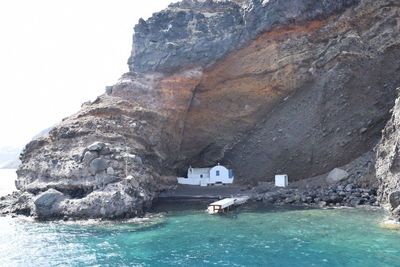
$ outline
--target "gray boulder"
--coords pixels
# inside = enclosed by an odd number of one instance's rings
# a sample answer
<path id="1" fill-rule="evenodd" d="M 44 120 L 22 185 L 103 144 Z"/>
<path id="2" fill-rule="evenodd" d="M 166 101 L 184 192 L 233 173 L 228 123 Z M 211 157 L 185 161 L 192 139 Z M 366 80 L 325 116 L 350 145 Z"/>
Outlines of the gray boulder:
<path id="1" fill-rule="evenodd" d="M 348 192 L 352 191 L 353 187 L 353 184 L 348 184 L 347 186 L 346 184 L 345 190 Z"/>
<path id="2" fill-rule="evenodd" d="M 143 189 L 139 188 L 139 190 L 133 188 L 129 183 L 123 182 L 119 182 L 115 183 L 109 184 L 102 189 L 94 191 L 83 198 L 77 199 L 70 199 L 64 208 L 68 217 L 79 218 L 103 218 L 112 219 L 132 217 L 143 214 L 143 209 L 151 204 L 152 196 L 149 192 Z"/>
<path id="3" fill-rule="evenodd" d="M 92 151 L 101 151 L 105 146 L 105 144 L 101 142 L 96 142 L 92 144 L 87 147 L 87 150 Z"/>
<path id="4" fill-rule="evenodd" d="M 400 206 L 400 191 L 395 191 L 391 193 L 390 192 L 389 198 L 389 202 L 393 210 L 394 209 L 395 209 Z"/>
<path id="5" fill-rule="evenodd" d="M 105 171 L 107 168 L 107 163 L 104 159 L 100 158 L 95 158 L 90 164 L 90 170 L 92 174 L 96 174 L 100 172 Z"/>
<path id="6" fill-rule="evenodd" d="M 66 198 L 63 193 L 60 192 L 54 189 L 50 189 L 45 192 L 40 194 L 34 201 L 34 204 L 36 208 L 36 213 L 38 218 L 41 219 L 46 219 L 50 217 L 60 217 L 61 215 L 61 210 L 59 206 L 62 201 L 66 199 Z"/>
<path id="7" fill-rule="evenodd" d="M 108 167 L 106 171 L 107 174 L 113 176 L 115 173 L 114 169 L 112 167 Z"/>
<path id="8" fill-rule="evenodd" d="M 93 161 L 91 160 L 93 160 L 98 157 L 98 152 L 96 151 L 88 151 L 84 154 L 82 162 L 87 166 Z"/>
<path id="9" fill-rule="evenodd" d="M 326 181 L 329 183 L 336 183 L 343 180 L 347 179 L 349 177 L 349 173 L 347 171 L 337 168 L 336 168 L 329 172 L 329 173 L 327 177 L 326 176 Z"/>

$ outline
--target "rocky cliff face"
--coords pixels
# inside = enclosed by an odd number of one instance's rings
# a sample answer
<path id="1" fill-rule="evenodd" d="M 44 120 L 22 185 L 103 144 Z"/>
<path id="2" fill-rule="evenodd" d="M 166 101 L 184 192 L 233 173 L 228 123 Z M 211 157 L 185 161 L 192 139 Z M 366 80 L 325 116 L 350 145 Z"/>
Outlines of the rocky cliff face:
<path id="1" fill-rule="evenodd" d="M 206 166 L 220 162 L 234 168 L 237 183 L 247 184 L 271 179 L 276 172 L 284 172 L 296 180 L 324 173 L 338 166 L 346 164 L 372 148 L 379 139 L 395 98 L 395 89 L 399 84 L 400 78 L 397 74 L 400 67 L 399 2 L 389 0 L 343 0 L 197 1 L 187 0 L 172 5 L 146 21 L 141 20 L 135 28 L 132 53 L 129 62 L 130 71 L 115 85 L 107 88 L 107 92 L 92 103 L 85 104 L 78 113 L 66 119 L 46 136 L 28 144 L 22 157 L 22 165 L 18 171 L 17 187 L 29 200 L 27 206 L 20 208 L 23 212 L 45 218 L 54 216 L 111 218 L 133 216 L 146 210 L 157 193 L 175 183 L 174 176 L 183 172 L 189 165 Z"/>
<path id="2" fill-rule="evenodd" d="M 265 1 L 199 1 L 185 0 L 178 3 L 170 5 L 168 9 L 156 14 L 147 21 L 141 20 L 135 28 L 132 53 L 128 63 L 131 71 L 143 72 L 154 71 L 169 73 L 189 68 L 202 68 L 211 66 L 228 53 L 236 50 L 247 44 L 260 33 L 269 31 L 275 28 L 289 24 L 295 24 L 325 18 L 357 3 L 359 0 L 324 1 L 302 0 L 281 1 L 277 0 Z"/>
<path id="3" fill-rule="evenodd" d="M 399 99 L 397 99 L 393 111 L 391 119 L 388 122 L 383 132 L 381 141 L 376 149 L 376 174 L 379 181 L 380 187 L 378 192 L 378 196 L 380 200 L 392 214 L 395 219 L 400 220 L 400 164 L 399 145 L 400 137 L 399 133 L 400 117 L 400 104 Z M 400 88 L 398 88 L 399 92 Z"/>

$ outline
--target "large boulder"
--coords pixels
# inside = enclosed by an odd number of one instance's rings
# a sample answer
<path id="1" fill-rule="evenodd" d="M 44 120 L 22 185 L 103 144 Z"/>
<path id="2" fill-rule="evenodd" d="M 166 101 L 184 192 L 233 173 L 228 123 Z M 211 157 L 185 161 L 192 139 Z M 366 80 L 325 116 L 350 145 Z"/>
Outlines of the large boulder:
<path id="1" fill-rule="evenodd" d="M 38 219 L 58 218 L 62 216 L 63 214 L 62 207 L 60 207 L 60 203 L 64 200 L 66 199 L 65 195 L 62 193 L 54 189 L 50 189 L 45 192 L 41 193 L 34 201 L 34 204 L 36 208 L 36 212 Z"/>
<path id="2" fill-rule="evenodd" d="M 87 150 L 92 151 L 101 151 L 105 146 L 106 145 L 102 142 L 95 142 L 93 143 L 87 147 Z"/>
<path id="3" fill-rule="evenodd" d="M 82 161 L 84 165 L 89 166 L 89 165 L 93 160 L 99 156 L 97 151 L 86 151 L 83 156 L 83 160 Z"/>
<path id="4" fill-rule="evenodd" d="M 349 177 L 349 173 L 343 169 L 335 168 L 327 175 L 326 180 L 329 183 L 336 183 L 346 179 Z"/>
<path id="5" fill-rule="evenodd" d="M 389 194 L 389 202 L 391 206 L 391 207 L 393 210 L 400 206 L 400 191 L 395 191 Z"/>
<path id="6" fill-rule="evenodd" d="M 90 169 L 91 173 L 96 174 L 100 172 L 105 171 L 107 168 L 107 163 L 104 159 L 100 158 L 95 158 L 90 164 Z"/>
<path id="7" fill-rule="evenodd" d="M 79 219 L 82 218 L 105 218 L 112 219 L 133 217 L 142 214 L 146 208 L 150 207 L 153 196 L 149 191 L 143 188 L 135 188 L 136 183 L 134 179 L 126 179 L 119 182 L 109 184 L 105 187 L 99 190 L 94 191 L 83 198 L 67 200 L 64 204 L 64 209 L 66 216 Z"/>

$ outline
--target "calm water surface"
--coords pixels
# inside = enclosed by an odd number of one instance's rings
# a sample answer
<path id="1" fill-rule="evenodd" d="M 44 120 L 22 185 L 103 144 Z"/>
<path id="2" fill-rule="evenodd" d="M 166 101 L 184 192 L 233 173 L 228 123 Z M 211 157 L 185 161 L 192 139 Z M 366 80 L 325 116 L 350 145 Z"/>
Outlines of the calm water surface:
<path id="1" fill-rule="evenodd" d="M 157 206 L 150 217 L 144 220 L 114 223 L 85 222 L 77 223 L 39 223 L 21 219 L 0 218 L 0 266 L 183 266 L 400 266 L 400 231 L 383 229 L 379 225 L 386 215 L 380 210 L 343 209 L 294 209 L 282 208 L 278 209 L 254 204 L 244 206 L 226 215 L 209 215 L 204 212 L 206 203 L 196 204 L 166 204 Z"/>

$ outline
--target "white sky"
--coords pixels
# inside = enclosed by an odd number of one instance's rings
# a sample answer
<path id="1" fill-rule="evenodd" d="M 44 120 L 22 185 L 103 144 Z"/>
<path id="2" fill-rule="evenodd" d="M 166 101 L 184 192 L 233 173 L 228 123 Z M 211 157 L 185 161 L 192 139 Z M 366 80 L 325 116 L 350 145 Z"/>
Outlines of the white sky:
<path id="1" fill-rule="evenodd" d="M 122 74 L 128 71 L 127 61 L 131 50 L 133 28 L 140 17 L 146 18 L 167 6 L 172 0 L 113 0 L 1 0 L 0 7 L 0 148 L 6 146 L 23 146 L 37 133 L 59 122 L 63 118 L 78 111 L 82 103 L 88 100 L 93 100 L 105 91 L 105 86 L 114 84 Z"/>

